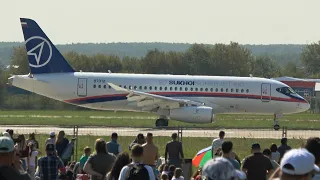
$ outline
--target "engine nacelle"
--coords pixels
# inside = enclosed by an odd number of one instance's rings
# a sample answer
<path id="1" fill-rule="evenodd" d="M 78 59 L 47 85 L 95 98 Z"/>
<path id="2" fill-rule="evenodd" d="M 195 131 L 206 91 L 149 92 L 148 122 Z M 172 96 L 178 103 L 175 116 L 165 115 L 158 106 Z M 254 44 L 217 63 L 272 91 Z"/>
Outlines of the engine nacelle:
<path id="1" fill-rule="evenodd" d="M 182 107 L 178 109 L 174 109 L 170 110 L 170 119 L 171 119 L 184 122 L 193 123 L 211 123 L 215 122 L 215 115 L 213 112 L 213 108 L 205 106 L 188 106 L 186 107 Z"/>

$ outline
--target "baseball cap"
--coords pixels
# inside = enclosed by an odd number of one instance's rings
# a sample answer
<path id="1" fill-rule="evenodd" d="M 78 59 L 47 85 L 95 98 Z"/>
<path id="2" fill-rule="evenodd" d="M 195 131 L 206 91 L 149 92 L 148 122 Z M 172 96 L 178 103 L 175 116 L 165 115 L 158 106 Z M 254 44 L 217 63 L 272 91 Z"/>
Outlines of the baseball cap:
<path id="1" fill-rule="evenodd" d="M 50 135 L 51 136 L 55 136 L 55 132 L 50 132 L 49 136 Z"/>
<path id="2" fill-rule="evenodd" d="M 305 149 L 303 148 L 299 148 L 301 149 L 293 149 L 286 152 L 283 157 L 281 161 L 280 166 L 281 171 L 287 174 L 294 175 L 303 175 L 313 171 L 319 172 L 320 170 L 318 166 L 314 164 L 315 160 L 315 157 L 309 152 Z M 293 167 L 291 169 L 285 167 L 289 165 Z"/>
<path id="3" fill-rule="evenodd" d="M 202 170 L 202 175 L 211 180 L 229 180 L 233 178 L 237 178 L 241 180 L 246 179 L 246 174 L 243 172 L 235 169 L 231 163 L 228 159 L 221 157 L 219 157 L 208 161 L 204 166 Z"/>
<path id="4" fill-rule="evenodd" d="M 52 152 L 55 151 L 55 148 L 54 144 L 47 144 L 46 147 L 46 151 Z"/>
<path id="5" fill-rule="evenodd" d="M 0 153 L 8 153 L 13 151 L 14 149 L 14 143 L 12 139 L 8 137 L 4 136 L 0 137 Z"/>
<path id="6" fill-rule="evenodd" d="M 3 136 L 11 138 L 10 134 L 7 132 L 3 132 L 2 134 Z"/>

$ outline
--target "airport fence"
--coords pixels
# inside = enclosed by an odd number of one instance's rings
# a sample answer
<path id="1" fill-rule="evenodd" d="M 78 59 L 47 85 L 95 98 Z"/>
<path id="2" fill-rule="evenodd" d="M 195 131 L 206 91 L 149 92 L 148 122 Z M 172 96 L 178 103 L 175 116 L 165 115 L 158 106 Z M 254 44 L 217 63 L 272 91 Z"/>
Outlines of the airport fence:
<path id="1" fill-rule="evenodd" d="M 250 143 L 257 141 L 262 141 L 269 144 L 274 143 L 279 144 L 282 137 L 287 137 L 288 139 L 299 143 L 304 141 L 310 137 L 319 137 L 320 133 L 320 130 L 315 131 L 309 130 L 287 130 L 285 127 L 277 131 L 273 130 L 257 129 L 223 129 L 215 130 L 205 129 L 175 128 L 127 128 L 105 127 L 92 127 L 70 126 L 49 127 L 49 126 L 6 126 L 0 126 L 0 131 L 3 132 L 7 129 L 13 129 L 15 135 L 24 134 L 28 139 L 28 134 L 32 133 L 36 133 L 36 138 L 42 146 L 49 135 L 53 130 L 56 134 L 63 129 L 69 139 L 72 137 L 76 138 L 75 151 L 72 159 L 78 159 L 82 153 L 82 149 L 86 146 L 93 147 L 94 141 L 98 138 L 102 138 L 106 140 L 110 140 L 110 135 L 114 132 L 118 133 L 120 144 L 121 142 L 123 150 L 128 150 L 129 144 L 134 140 L 138 133 L 141 133 L 145 135 L 149 132 L 153 133 L 155 143 L 160 149 L 164 149 L 167 142 L 171 140 L 171 133 L 177 133 L 180 141 L 184 144 L 184 148 L 190 159 L 199 150 L 210 145 L 212 140 L 218 136 L 220 130 L 224 130 L 226 134 L 226 139 L 232 139 L 236 147 L 250 147 Z"/>

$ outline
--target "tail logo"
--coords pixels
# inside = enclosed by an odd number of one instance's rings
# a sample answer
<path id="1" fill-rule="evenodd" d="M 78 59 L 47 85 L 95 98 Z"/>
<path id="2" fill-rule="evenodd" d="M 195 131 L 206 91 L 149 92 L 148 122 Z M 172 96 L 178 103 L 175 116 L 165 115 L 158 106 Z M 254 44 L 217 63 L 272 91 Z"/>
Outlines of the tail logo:
<path id="1" fill-rule="evenodd" d="M 25 43 L 28 48 L 27 44 L 29 43 L 32 48 L 26 52 L 28 56 L 32 56 L 35 58 L 28 62 L 31 67 L 38 68 L 42 67 L 49 63 L 51 59 L 52 55 L 52 48 L 49 42 L 49 41 L 42 37 L 38 36 L 33 36 L 26 40 L 26 42 Z M 44 57 L 47 56 L 49 57 Z"/>

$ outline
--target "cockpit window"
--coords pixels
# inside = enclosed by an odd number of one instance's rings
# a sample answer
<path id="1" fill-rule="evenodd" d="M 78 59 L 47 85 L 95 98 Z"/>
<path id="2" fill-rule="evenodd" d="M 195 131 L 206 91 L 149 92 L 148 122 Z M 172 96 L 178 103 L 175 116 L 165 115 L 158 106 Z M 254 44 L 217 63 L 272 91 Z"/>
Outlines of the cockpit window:
<path id="1" fill-rule="evenodd" d="M 296 93 L 292 88 L 288 87 L 284 87 L 280 88 L 277 88 L 276 90 L 281 93 L 286 95 L 291 94 L 296 94 Z"/>

